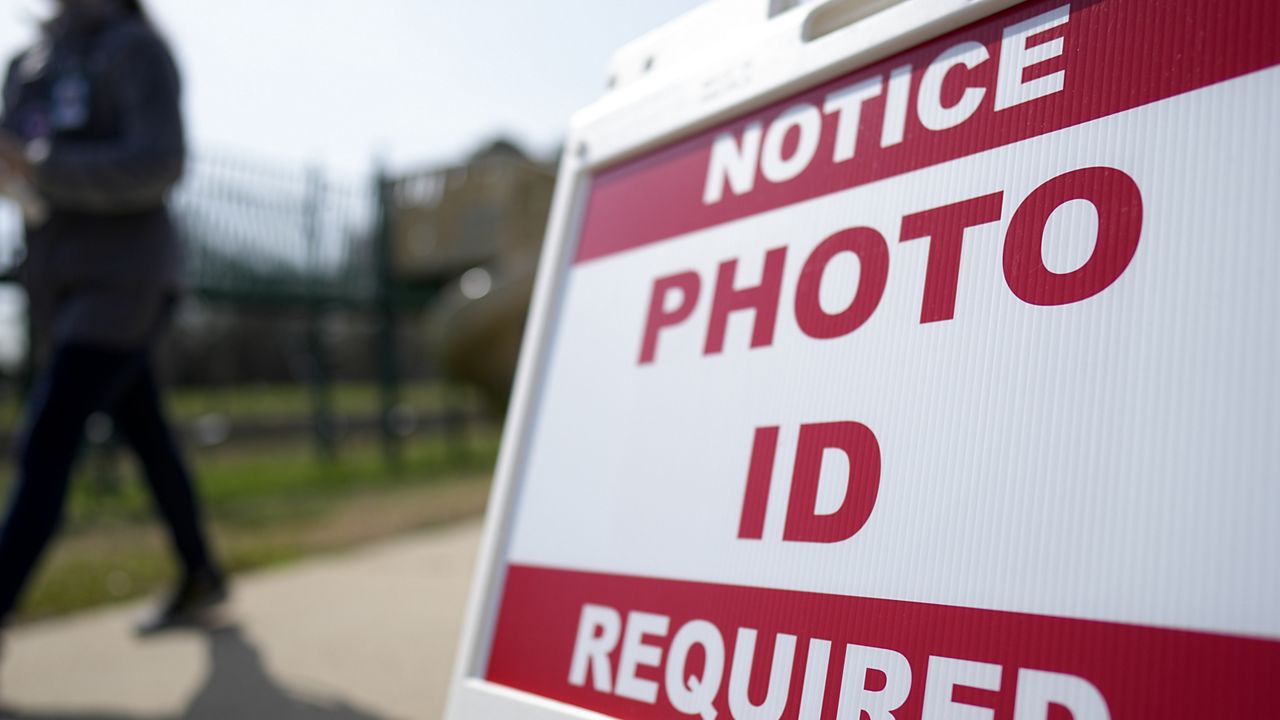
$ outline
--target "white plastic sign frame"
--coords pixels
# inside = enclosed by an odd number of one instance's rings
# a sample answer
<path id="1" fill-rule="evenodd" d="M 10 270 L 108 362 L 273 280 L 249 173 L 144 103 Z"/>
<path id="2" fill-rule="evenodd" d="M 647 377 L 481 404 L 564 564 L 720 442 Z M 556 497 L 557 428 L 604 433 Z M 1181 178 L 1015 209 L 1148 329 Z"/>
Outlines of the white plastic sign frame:
<path id="1" fill-rule="evenodd" d="M 1274 131 L 1280 92 L 1280 19 L 1262 0 L 1214 4 L 1204 0 L 972 0 L 834 1 L 800 6 L 768 20 L 766 2 L 722 0 L 618 53 L 615 90 L 575 117 L 563 158 L 446 715 L 449 720 L 636 716 L 820 717 L 1045 719 L 1054 705 L 1083 718 L 1280 716 L 1280 575 L 1272 556 L 1280 541 L 1280 461 L 1270 439 L 1280 427 L 1280 293 L 1269 279 L 1280 267 L 1280 145 Z M 697 402 L 734 417 L 652 426 L 657 434 L 710 432 L 697 471 L 724 464 L 733 502 L 693 487 L 688 504 L 718 497 L 717 506 L 664 513 L 641 495 L 625 499 L 652 529 L 647 540 L 605 494 L 619 489 L 582 466 L 638 457 L 620 449 L 560 458 L 573 443 L 547 435 L 617 420 L 600 402 L 556 400 L 574 380 L 624 383 L 592 369 L 617 355 L 631 372 L 671 372 L 673 393 L 710 388 Z M 833 166 L 865 153 L 890 170 L 687 226 L 679 225 L 661 263 L 638 260 L 661 236 L 586 250 L 580 244 L 594 180 L 615 168 L 637 166 L 699 136 L 714 147 L 696 182 L 698 210 L 806 181 L 806 132 L 815 116 Z M 916 162 L 874 153 L 902 141 L 886 107 L 872 111 L 881 147 L 865 150 L 857 110 L 894 102 L 894 69 L 858 83 L 859 71 L 946 40 L 905 73 L 916 123 L 943 136 L 968 120 L 1071 89 L 1083 72 L 1046 61 L 1094 53 L 1097 93 L 1081 95 L 1070 122 L 1028 116 L 1017 137 L 995 142 L 969 132 L 970 151 L 932 147 L 937 157 Z M 546 619 L 560 635 L 551 673 L 593 702 L 576 703 L 486 680 L 520 512 L 531 514 L 523 539 L 539 604 L 572 597 L 573 618 Z M 897 617 L 922 635 L 753 627 L 655 603 L 624 607 L 645 581 L 708 597 L 740 584 L 742 604 L 846 617 Z M 849 385 L 870 399 L 856 418 L 786 373 L 822 343 L 860 330 L 884 357 L 857 367 L 885 375 L 884 386 Z M 588 320 L 565 296 L 583 252 L 634 258 L 641 294 L 615 279 L 591 281 L 581 290 L 595 306 L 612 301 L 613 283 L 633 307 L 610 320 Z M 776 412 L 773 425 L 712 379 L 753 372 Z M 764 306 L 739 291 L 768 285 L 773 260 L 785 308 L 773 307 L 778 329 L 758 335 Z M 886 262 L 881 242 L 894 260 L 869 312 L 856 311 L 869 274 Z M 1000 75 L 973 99 L 954 78 L 985 63 Z M 544 563 L 611 579 L 578 596 L 577 576 L 536 573 Z M 548 664 L 527 637 L 507 646 L 507 663 Z M 811 474 L 807 513 L 782 513 L 805 471 Z M 852 299 L 823 286 L 842 272 L 858 278 Z M 869 232 L 843 216 L 837 201 L 867 209 Z M 1050 229 L 1092 238 L 1050 251 Z M 531 475 L 584 475 L 573 483 L 527 486 Z M 729 531 L 722 544 L 687 528 L 703 521 Z M 1161 75 L 1142 58 L 1192 58 Z M 1061 646 L 1047 655 L 1016 640 L 1022 633 Z M 1005 42 L 1002 56 L 963 33 Z M 854 485 L 874 471 L 880 497 Z M 630 438 L 643 454 L 674 446 Z M 1144 88 L 1138 100 L 1116 100 L 1128 84 Z M 1192 20 L 1203 47 L 1183 47 Z M 982 518 L 983 527 L 960 528 L 958 517 Z M 704 248 L 675 261 L 694 237 Z M 582 533 L 539 531 L 558 522 Z M 935 83 L 931 104 L 915 88 Z M 908 476 L 936 480 L 906 489 Z M 1208 232 L 1219 250 L 1193 241 Z M 580 442 L 596 448 L 603 429 Z M 1002 376 L 1023 386 L 999 389 Z"/>

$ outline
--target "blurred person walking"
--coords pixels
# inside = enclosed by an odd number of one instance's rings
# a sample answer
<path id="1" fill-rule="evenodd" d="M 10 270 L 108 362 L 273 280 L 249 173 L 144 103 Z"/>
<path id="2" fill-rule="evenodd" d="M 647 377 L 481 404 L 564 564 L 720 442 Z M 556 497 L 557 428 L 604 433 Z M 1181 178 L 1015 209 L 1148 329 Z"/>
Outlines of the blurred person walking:
<path id="1" fill-rule="evenodd" d="M 0 533 L 0 624 L 9 617 L 61 518 L 74 459 L 89 415 L 105 411 L 140 459 L 149 488 L 182 563 L 183 576 L 174 593 L 138 629 L 151 632 L 187 620 L 226 597 L 226 585 L 206 541 L 191 477 L 163 414 L 150 355 L 177 295 L 182 267 L 181 250 L 166 209 L 165 196 L 182 174 L 185 150 L 179 102 L 179 75 L 169 51 L 136 0 L 58 0 L 56 15 L 44 25 L 41 40 L 11 63 L 4 87 L 0 135 L 0 176 L 8 187 L 29 187 L 28 197 L 47 207 L 47 217 L 28 202 L 27 257 L 23 270 L 33 328 L 51 342 L 52 354 L 30 399 L 20 449 L 19 474 Z"/>

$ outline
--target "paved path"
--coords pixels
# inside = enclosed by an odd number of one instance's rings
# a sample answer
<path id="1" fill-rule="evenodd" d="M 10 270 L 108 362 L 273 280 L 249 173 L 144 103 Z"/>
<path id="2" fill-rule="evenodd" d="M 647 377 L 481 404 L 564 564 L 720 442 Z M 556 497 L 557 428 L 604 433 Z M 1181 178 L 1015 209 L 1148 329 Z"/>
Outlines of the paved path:
<path id="1" fill-rule="evenodd" d="M 129 628 L 142 606 L 135 604 L 17 628 L 9 634 L 0 673 L 0 718 L 11 720 L 222 720 L 237 718 L 280 720 L 378 720 L 398 718 L 438 718 L 442 712 L 480 533 L 478 520 L 327 558 L 308 561 L 283 569 L 237 578 L 234 599 L 223 627 L 208 631 L 181 631 L 142 641 L 134 638 Z"/>

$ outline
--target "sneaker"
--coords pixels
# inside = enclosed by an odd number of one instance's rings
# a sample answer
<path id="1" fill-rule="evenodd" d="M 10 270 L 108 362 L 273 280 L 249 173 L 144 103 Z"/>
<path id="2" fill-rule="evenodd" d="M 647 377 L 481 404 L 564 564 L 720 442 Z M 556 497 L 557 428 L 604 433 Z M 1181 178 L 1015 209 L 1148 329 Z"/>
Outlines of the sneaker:
<path id="1" fill-rule="evenodd" d="M 225 578 L 215 570 L 209 569 L 187 577 L 162 605 L 140 620 L 135 628 L 139 635 L 147 635 L 174 628 L 200 625 L 208 611 L 227 600 L 229 592 Z"/>

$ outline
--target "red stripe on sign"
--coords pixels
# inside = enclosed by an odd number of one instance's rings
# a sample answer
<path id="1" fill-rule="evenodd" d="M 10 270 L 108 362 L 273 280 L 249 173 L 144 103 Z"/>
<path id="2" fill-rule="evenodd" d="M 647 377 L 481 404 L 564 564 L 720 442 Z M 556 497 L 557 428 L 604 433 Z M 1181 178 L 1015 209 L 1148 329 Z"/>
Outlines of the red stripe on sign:
<path id="1" fill-rule="evenodd" d="M 765 708 L 760 717 L 800 718 L 839 717 L 908 720 L 922 716 L 955 717 L 955 712 L 985 707 L 993 720 L 1187 719 L 1280 717 L 1280 642 L 1119 624 L 905 602 L 587 573 L 510 565 L 486 676 L 493 682 L 617 717 L 652 718 L 692 715 L 743 718 L 748 705 Z"/>
<path id="2" fill-rule="evenodd" d="M 1027 3 L 665 149 L 598 173 L 592 185 L 576 260 L 586 261 L 840 190 L 952 160 L 1145 105 L 1280 63 L 1280 3 L 1275 0 L 1052 0 Z M 704 202 L 714 143 L 729 132 L 733 148 L 755 147 L 754 156 L 730 153 L 743 167 L 716 184 L 719 199 Z M 1017 25 L 1041 17 L 1042 32 L 1017 36 Z M 936 65 L 925 90 L 921 90 L 929 65 Z M 1065 22 L 1054 10 L 1069 7 Z M 910 74 L 891 72 L 910 64 Z"/>

